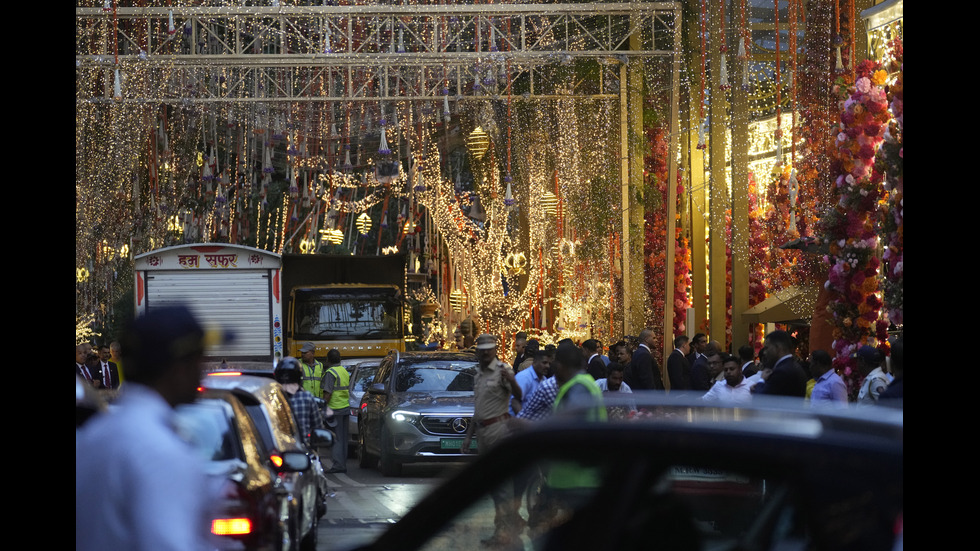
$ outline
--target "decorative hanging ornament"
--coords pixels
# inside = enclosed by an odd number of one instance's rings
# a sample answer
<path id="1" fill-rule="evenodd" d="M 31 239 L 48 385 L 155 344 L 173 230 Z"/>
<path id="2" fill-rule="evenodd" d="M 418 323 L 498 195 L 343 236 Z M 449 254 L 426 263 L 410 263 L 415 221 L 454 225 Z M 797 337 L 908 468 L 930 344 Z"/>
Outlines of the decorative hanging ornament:
<path id="1" fill-rule="evenodd" d="M 481 160 L 489 148 L 490 143 L 489 136 L 483 129 L 483 128 L 479 126 L 470 133 L 466 139 L 466 146 L 468 151 L 473 155 L 476 160 Z"/>
<path id="2" fill-rule="evenodd" d="M 451 116 L 449 100 L 449 91 L 448 87 L 443 89 L 444 99 L 443 114 L 444 122 L 449 123 L 451 120 Z"/>
<path id="3" fill-rule="evenodd" d="M 399 29 L 398 40 L 397 53 L 405 53 L 404 38 L 403 32 L 404 30 L 404 25 L 399 22 Z"/>
<path id="4" fill-rule="evenodd" d="M 173 11 L 169 9 L 168 18 L 168 34 L 171 35 L 175 34 L 176 30 L 173 15 Z"/>
<path id="5" fill-rule="evenodd" d="M 797 172 L 795 168 L 792 167 L 789 180 L 789 203 L 790 211 L 789 232 L 793 234 L 797 234 L 796 219 L 796 208 L 798 193 L 798 187 Z"/>
<path id="6" fill-rule="evenodd" d="M 388 145 L 386 137 L 386 129 L 384 126 L 384 120 L 382 120 L 382 125 L 380 137 L 380 143 L 378 152 L 382 155 L 391 155 L 391 150 Z"/>
<path id="7" fill-rule="evenodd" d="M 707 128 L 708 124 L 707 122 L 707 118 L 703 118 L 699 130 L 699 138 L 698 142 L 697 149 L 702 150 L 706 149 L 706 140 Z"/>
<path id="8" fill-rule="evenodd" d="M 844 44 L 843 37 L 838 34 L 834 37 L 833 42 L 836 52 L 836 64 L 835 68 L 838 73 L 842 73 L 844 70 L 842 59 L 842 48 Z"/>
<path id="9" fill-rule="evenodd" d="M 731 87 L 729 83 L 726 57 L 726 48 L 722 48 L 721 55 L 720 80 L 720 89 L 724 91 L 730 90 Z"/>
<path id="10" fill-rule="evenodd" d="M 114 98 L 117 102 L 122 100 L 121 82 L 120 70 L 117 65 L 114 71 L 114 84 L 113 88 Z"/>
<path id="11" fill-rule="evenodd" d="M 361 235 L 367 235 L 372 227 L 372 223 L 371 219 L 367 213 L 363 211 L 357 219 L 356 223 L 358 230 Z"/>
<path id="12" fill-rule="evenodd" d="M 505 206 L 508 211 L 514 211 L 516 201 L 513 199 L 512 192 L 511 176 L 509 174 L 503 179 L 506 183 L 506 188 L 504 202 Z"/>

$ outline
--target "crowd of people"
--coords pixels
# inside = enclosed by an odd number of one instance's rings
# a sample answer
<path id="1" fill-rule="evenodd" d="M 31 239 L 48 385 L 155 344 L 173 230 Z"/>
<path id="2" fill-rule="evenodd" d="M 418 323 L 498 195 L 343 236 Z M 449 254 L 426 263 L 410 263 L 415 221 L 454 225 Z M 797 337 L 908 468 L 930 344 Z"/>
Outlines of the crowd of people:
<path id="1" fill-rule="evenodd" d="M 602 343 L 592 338 L 578 345 L 568 339 L 545 345 L 521 332 L 515 335 L 512 364 L 499 359 L 496 337 L 484 333 L 475 339 L 457 338 L 459 349 L 472 349 L 477 355 L 479 367 L 474 385 L 476 409 L 462 448 L 467 453 L 475 436 L 481 454 L 528 424 L 546 418 L 555 412 L 572 408 L 592 421 L 629 417 L 638 409 L 629 399 L 608 401 L 603 398 L 611 393 L 631 395 L 634 390 L 660 390 L 726 405 L 746 405 L 757 395 L 791 396 L 806 400 L 815 406 L 849 407 L 848 391 L 828 352 L 816 349 L 803 360 L 796 355 L 797 344 L 790 334 L 779 329 L 768 334 L 758 355 L 751 346 L 740 347 L 737 355 L 726 353 L 718 343 L 701 334 L 677 337 L 663 373 L 652 353 L 655 341 L 653 330 L 643 330 L 635 340 L 626 338 L 610 346 L 606 357 Z M 890 369 L 875 347 L 861 347 L 855 355 L 857 368 L 864 378 L 855 405 L 901 405 L 903 377 L 903 337 L 891 343 Z M 526 526 L 532 534 L 542 517 L 530 514 L 526 521 L 518 512 L 526 481 L 516 480 L 513 488 L 505 485 L 496 489 L 493 498 L 495 507 L 494 534 L 481 543 L 491 548 L 512 546 Z"/>

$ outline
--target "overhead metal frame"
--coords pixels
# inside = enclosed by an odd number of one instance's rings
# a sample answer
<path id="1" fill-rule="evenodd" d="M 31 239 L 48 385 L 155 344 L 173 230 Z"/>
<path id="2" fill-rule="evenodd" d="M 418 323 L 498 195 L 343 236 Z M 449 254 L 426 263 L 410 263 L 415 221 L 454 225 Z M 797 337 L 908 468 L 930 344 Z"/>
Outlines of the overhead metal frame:
<path id="1" fill-rule="evenodd" d="M 672 2 L 634 3 L 433 5 L 403 6 L 207 7 L 76 9 L 76 69 L 80 79 L 111 70 L 142 71 L 148 82 L 160 84 L 142 91 L 126 90 L 122 101 L 157 102 L 353 101 L 439 99 L 448 94 L 452 100 L 508 94 L 506 83 L 523 79 L 522 96 L 540 98 L 573 95 L 616 97 L 619 85 L 619 65 L 633 58 L 677 58 L 675 34 L 680 30 L 680 5 Z M 601 69 L 598 87 L 548 78 L 581 59 L 597 60 Z M 86 101 L 109 101 L 109 93 L 80 99 Z"/>

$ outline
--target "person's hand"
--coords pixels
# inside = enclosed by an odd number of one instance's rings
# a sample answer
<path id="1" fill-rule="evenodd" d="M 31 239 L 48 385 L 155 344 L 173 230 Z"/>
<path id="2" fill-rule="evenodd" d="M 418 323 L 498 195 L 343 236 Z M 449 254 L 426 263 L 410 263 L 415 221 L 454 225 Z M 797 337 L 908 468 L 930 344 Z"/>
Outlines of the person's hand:
<path id="1" fill-rule="evenodd" d="M 326 415 L 327 419 L 331 419 L 334 417 L 335 413 L 333 409 L 332 409 L 328 406 L 326 409 Z"/>
<path id="2" fill-rule="evenodd" d="M 461 450 L 461 453 L 466 454 L 472 453 L 471 448 L 471 437 L 468 435 L 463 438 L 460 450 Z"/>

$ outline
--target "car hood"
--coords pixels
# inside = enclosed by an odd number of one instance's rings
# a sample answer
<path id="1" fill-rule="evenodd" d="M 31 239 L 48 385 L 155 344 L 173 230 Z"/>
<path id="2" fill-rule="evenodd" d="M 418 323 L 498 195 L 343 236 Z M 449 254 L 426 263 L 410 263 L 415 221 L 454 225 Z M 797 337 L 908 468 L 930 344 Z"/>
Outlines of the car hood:
<path id="1" fill-rule="evenodd" d="M 404 410 L 423 412 L 453 412 L 457 413 L 467 411 L 471 413 L 474 407 L 474 399 L 472 394 L 463 394 L 456 392 L 435 392 L 433 393 L 404 393 L 396 395 L 391 407 Z"/>

